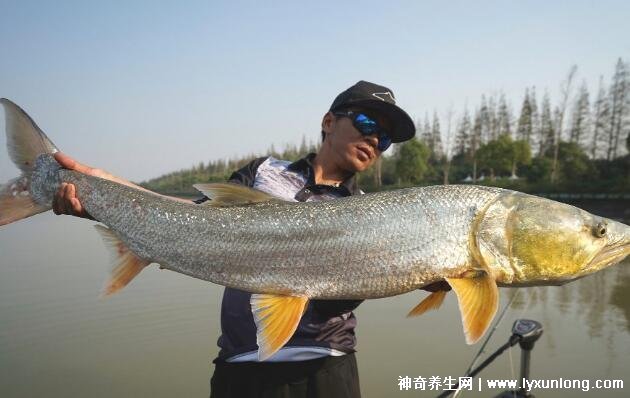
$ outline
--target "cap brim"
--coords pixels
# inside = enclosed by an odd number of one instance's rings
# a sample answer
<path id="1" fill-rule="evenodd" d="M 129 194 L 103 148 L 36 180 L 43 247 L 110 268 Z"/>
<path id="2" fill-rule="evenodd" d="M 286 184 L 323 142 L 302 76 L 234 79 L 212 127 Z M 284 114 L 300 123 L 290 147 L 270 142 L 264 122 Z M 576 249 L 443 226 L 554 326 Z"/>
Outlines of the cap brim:
<path id="1" fill-rule="evenodd" d="M 397 106 L 384 101 L 364 100 L 360 100 L 344 104 L 344 107 L 361 107 L 375 110 L 387 117 L 393 124 L 393 130 L 389 132 L 393 143 L 397 143 L 409 140 L 415 136 L 415 126 L 410 116 L 403 110 Z"/>

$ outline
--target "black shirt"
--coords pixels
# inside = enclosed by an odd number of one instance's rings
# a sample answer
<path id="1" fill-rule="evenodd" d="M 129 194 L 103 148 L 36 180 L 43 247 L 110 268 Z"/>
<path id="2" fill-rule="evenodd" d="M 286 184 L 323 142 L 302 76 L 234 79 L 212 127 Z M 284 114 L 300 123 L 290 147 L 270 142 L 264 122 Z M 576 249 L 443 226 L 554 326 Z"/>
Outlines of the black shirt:
<path id="1" fill-rule="evenodd" d="M 352 312 L 363 300 L 310 300 L 307 308 L 294 334 L 284 347 L 268 360 L 294 361 L 353 352 L 356 342 L 354 331 L 356 319 Z M 304 201 L 327 200 L 361 193 L 356 186 L 355 178 L 351 177 L 338 186 L 315 184 L 312 162 L 315 154 L 309 155 L 293 163 L 269 157 L 258 158 L 231 175 L 229 181 L 258 189 L 288 201 Z M 221 310 L 221 324 L 222 334 L 217 342 L 220 348 L 219 357 L 214 361 L 244 361 L 255 360 L 258 347 L 256 343 L 256 329 L 250 306 L 250 293 L 225 287 Z M 201 203 L 208 199 L 204 198 L 196 202 Z"/>

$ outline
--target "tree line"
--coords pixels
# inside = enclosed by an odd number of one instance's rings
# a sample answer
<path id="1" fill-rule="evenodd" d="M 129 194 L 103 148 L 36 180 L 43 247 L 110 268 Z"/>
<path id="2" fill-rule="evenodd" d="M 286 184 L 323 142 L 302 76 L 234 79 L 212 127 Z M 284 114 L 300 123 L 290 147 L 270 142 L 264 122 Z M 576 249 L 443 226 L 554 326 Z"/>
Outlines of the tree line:
<path id="1" fill-rule="evenodd" d="M 381 157 L 373 167 L 358 176 L 358 184 L 365 192 L 416 185 L 467 183 L 501 186 L 526 192 L 630 192 L 630 66 L 623 59 L 618 59 L 608 85 L 601 76 L 595 95 L 590 94 L 586 80 L 576 87 L 577 66 L 571 67 L 566 77 L 561 83 L 556 104 L 551 103 L 549 92 L 545 90 L 540 99 L 535 87 L 525 88 L 518 114 L 514 112 L 505 95 L 482 95 L 478 104 L 472 112 L 465 108 L 458 116 L 451 108 L 441 118 L 436 111 L 416 122 L 417 133 L 415 139 L 394 146 L 392 152 Z M 210 161 L 145 182 L 143 186 L 162 192 L 193 193 L 192 183 L 224 181 L 231 173 L 256 157 L 250 155 L 235 159 Z M 279 152 L 272 145 L 267 154 L 281 159 L 294 160 L 316 150 L 318 143 L 308 142 L 304 138 L 299 146 L 289 145 Z"/>

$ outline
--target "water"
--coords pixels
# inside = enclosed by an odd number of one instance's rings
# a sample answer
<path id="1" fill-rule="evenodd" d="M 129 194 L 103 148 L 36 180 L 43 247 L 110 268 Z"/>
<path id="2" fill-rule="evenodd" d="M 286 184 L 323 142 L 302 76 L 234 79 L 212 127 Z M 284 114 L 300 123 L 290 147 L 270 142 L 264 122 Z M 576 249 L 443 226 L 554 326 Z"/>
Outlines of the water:
<path id="1" fill-rule="evenodd" d="M 212 360 L 217 355 L 221 287 L 153 267 L 146 270 L 118 295 L 103 300 L 97 296 L 107 274 L 108 255 L 91 222 L 47 213 L 0 229 L 0 396 L 5 397 L 182 397 L 208 397 Z M 597 379 L 623 379 L 627 385 L 630 359 L 630 260 L 623 264 L 561 287 L 542 287 L 523 289 L 501 289 L 501 307 L 518 291 L 515 302 L 493 337 L 486 351 L 491 352 L 506 341 L 513 321 L 523 317 L 539 320 L 546 330 L 532 353 L 532 379 L 588 379 L 593 385 Z M 398 391 L 398 376 L 460 377 L 479 347 L 465 344 L 455 297 L 450 293 L 441 309 L 414 319 L 405 318 L 406 313 L 425 296 L 424 291 L 386 299 L 368 301 L 358 308 L 358 359 L 363 397 L 408 396 L 436 396 L 440 391 Z M 497 359 L 480 377 L 484 379 L 518 378 L 520 349 L 515 348 Z M 563 397 L 571 395 L 606 397 L 628 396 L 629 385 L 620 390 L 536 390 L 537 397 Z M 462 396 L 481 397 L 496 395 L 499 391 L 485 388 L 480 392 L 467 392 Z"/>

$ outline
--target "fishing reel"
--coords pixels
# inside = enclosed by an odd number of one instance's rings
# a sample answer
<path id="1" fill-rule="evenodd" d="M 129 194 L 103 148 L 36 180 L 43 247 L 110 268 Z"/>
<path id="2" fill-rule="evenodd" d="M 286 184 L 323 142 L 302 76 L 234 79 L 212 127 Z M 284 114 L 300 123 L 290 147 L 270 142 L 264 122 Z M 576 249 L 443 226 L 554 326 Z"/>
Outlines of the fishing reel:
<path id="1" fill-rule="evenodd" d="M 467 372 L 465 376 L 473 377 L 478 374 L 506 350 L 518 343 L 521 348 L 521 364 L 520 381 L 529 379 L 530 363 L 530 356 L 535 343 L 543 333 L 543 329 L 542 324 L 534 320 L 520 319 L 514 322 L 512 329 L 512 335 L 509 337 L 508 342 L 501 346 L 482 363 L 474 369 Z M 520 389 L 507 391 L 501 393 L 495 398 L 535 398 L 522 384 Z M 457 391 L 458 384 L 454 390 L 446 391 L 438 396 L 438 398 L 445 398 L 454 392 L 456 397 L 460 391 Z"/>
<path id="2" fill-rule="evenodd" d="M 534 320 L 520 319 L 515 321 L 512 328 L 512 335 L 510 341 L 514 339 L 518 342 L 521 348 L 521 375 L 520 380 L 522 384 L 524 380 L 529 380 L 530 362 L 530 355 L 535 343 L 543 333 L 543 329 L 542 324 Z M 522 398 L 520 397 L 534 398 L 534 395 L 527 391 L 523 384 L 519 390 L 506 391 L 496 396 L 498 398 Z"/>

